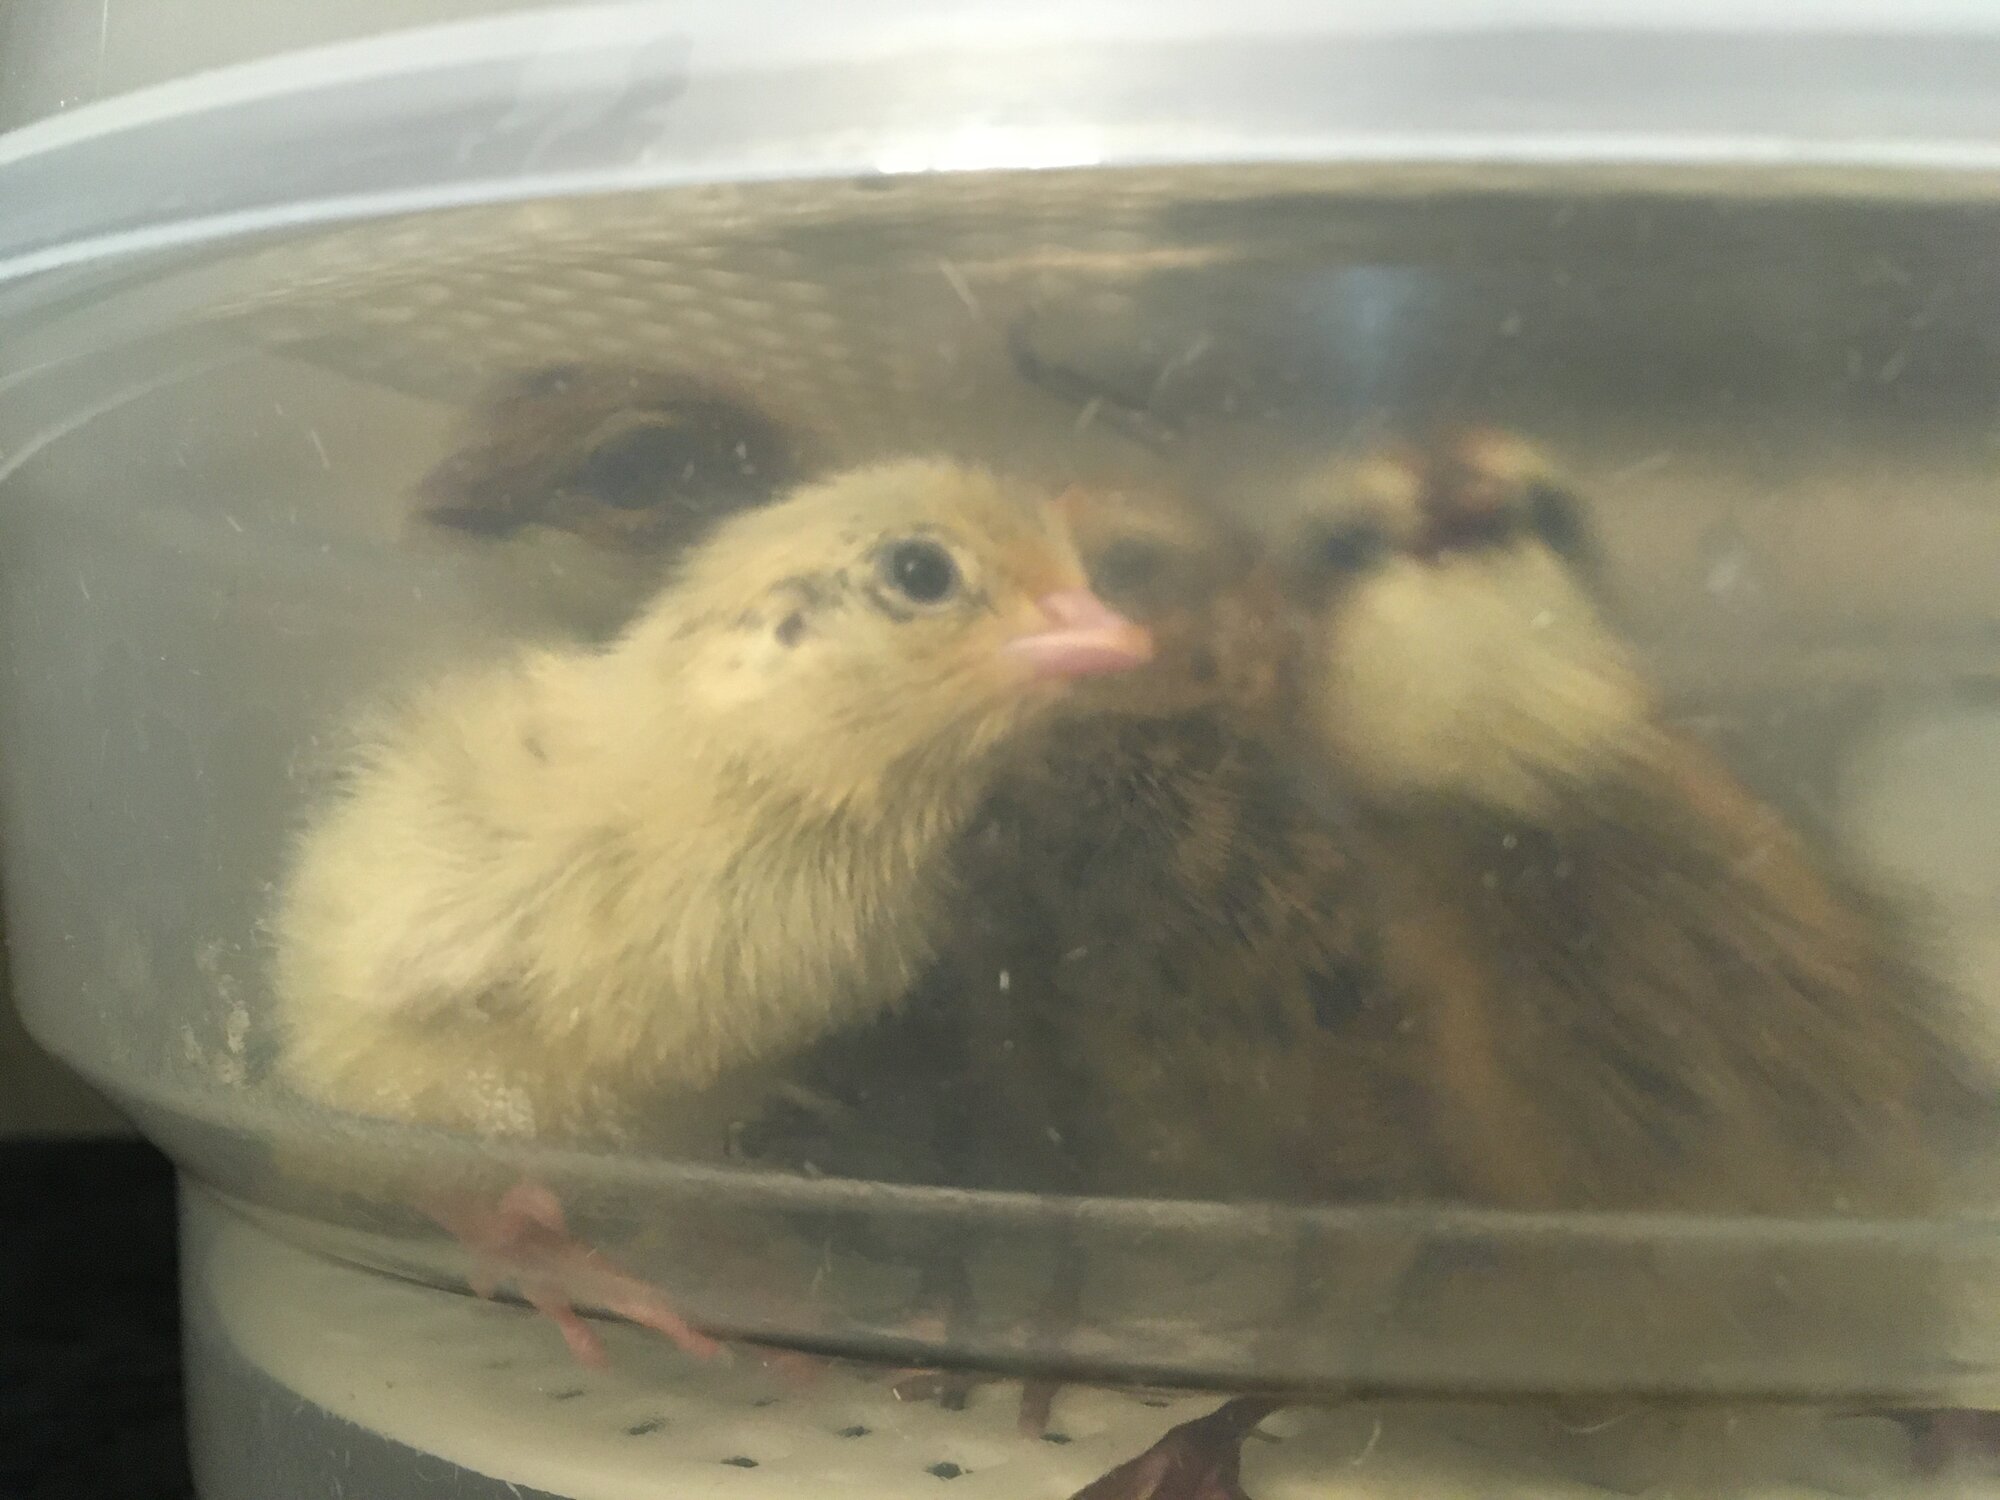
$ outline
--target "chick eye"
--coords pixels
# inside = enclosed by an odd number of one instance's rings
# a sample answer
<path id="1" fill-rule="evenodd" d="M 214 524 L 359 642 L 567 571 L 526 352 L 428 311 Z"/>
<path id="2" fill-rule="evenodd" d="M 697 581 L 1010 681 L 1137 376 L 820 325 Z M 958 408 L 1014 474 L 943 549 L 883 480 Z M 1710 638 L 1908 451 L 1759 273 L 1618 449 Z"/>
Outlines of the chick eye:
<path id="1" fill-rule="evenodd" d="M 882 553 L 879 568 L 882 581 L 911 602 L 928 605 L 940 603 L 957 591 L 961 581 L 958 566 L 945 548 L 934 541 L 908 540 L 891 545 Z"/>
<path id="2" fill-rule="evenodd" d="M 1321 537 L 1315 550 L 1315 561 L 1323 571 L 1348 573 L 1362 571 L 1382 559 L 1389 550 L 1388 538 L 1378 526 L 1365 522 L 1356 522 L 1331 530 Z"/>

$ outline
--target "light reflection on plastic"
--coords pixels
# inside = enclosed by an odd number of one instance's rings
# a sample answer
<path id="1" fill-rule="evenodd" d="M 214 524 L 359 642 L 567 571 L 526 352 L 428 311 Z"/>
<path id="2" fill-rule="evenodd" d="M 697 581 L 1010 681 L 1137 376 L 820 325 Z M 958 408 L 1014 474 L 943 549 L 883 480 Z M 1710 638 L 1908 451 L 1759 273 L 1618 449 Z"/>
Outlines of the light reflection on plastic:
<path id="1" fill-rule="evenodd" d="M 876 155 L 875 168 L 884 173 L 1094 166 L 1105 161 L 1102 146 L 1096 132 L 1068 127 L 1024 127 L 971 124 L 914 137 Z"/>

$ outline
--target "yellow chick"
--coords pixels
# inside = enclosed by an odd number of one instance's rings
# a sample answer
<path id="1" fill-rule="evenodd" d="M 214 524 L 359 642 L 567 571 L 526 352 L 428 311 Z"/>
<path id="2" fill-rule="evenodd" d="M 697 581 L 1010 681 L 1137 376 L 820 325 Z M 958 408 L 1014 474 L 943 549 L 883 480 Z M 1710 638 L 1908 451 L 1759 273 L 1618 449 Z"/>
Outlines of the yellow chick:
<path id="1" fill-rule="evenodd" d="M 1075 679 L 1137 667 L 1152 651 L 1147 634 L 1093 596 L 1062 520 L 1043 497 L 977 469 L 911 459 L 852 471 L 721 523 L 618 639 L 601 649 L 544 650 L 430 685 L 372 732 L 346 786 L 306 831 L 275 922 L 282 1075 L 299 1092 L 340 1110 L 503 1137 L 615 1139 L 657 1099 L 700 1090 L 732 1069 L 777 1056 L 893 1004 L 927 961 L 947 896 L 946 852 L 1011 751 L 1049 725 Z M 512 1217 L 560 1230 L 543 1203 Z"/>
<path id="2" fill-rule="evenodd" d="M 1095 599 L 1059 521 L 1033 498 L 986 475 L 940 463 L 902 462 L 845 474 L 726 524 L 619 640 L 601 652 L 547 651 L 432 687 L 373 738 L 348 787 L 307 836 L 277 924 L 287 1075 L 308 1094 L 353 1110 L 493 1132 L 590 1135 L 605 1127 L 604 1100 L 642 1086 L 698 1087 L 727 1067 L 852 1020 L 901 993 L 926 954 L 939 895 L 938 856 L 977 804 L 1008 741 L 1048 718 L 1069 679 L 1138 665 L 1151 651 L 1144 633 Z"/>
<path id="3" fill-rule="evenodd" d="M 1450 1197 L 1505 1208 L 1916 1220 L 1953 1212 L 1965 1145 L 1992 1137 L 1995 1088 L 1972 1074 L 1969 1020 L 1921 963 L 1905 924 L 1665 716 L 1635 654 L 1605 622 L 1582 508 L 1531 449 L 1502 433 L 1466 432 L 1415 458 L 1383 458 L 1322 491 L 1305 586 L 1317 619 L 1307 667 L 1309 728 L 1379 902 L 1381 976 L 1409 1018 L 1407 1065 Z M 1919 1390 L 1943 1368 L 1947 1309 L 1935 1288 L 1881 1260 L 1870 1272 L 1802 1250 L 1787 1262 L 1785 1296 L 1771 1294 L 1776 1271 L 1634 1299 L 1627 1280 L 1600 1312 L 1625 1323 L 1635 1378 L 1683 1363 L 1688 1340 L 1719 1317 L 1745 1346 L 1822 1308 L 1854 1332 L 1817 1375 L 1833 1385 L 1881 1381 Z M 1593 1319 L 1577 1291 L 1570 1309 L 1583 1328 Z"/>
<path id="4" fill-rule="evenodd" d="M 1382 894 L 1387 977 L 1420 1004 L 1447 1149 L 1475 1195 L 1518 1206 L 1898 1210 L 1933 1202 L 1939 1183 L 1929 1115 L 1970 1107 L 1953 1011 L 1886 913 L 1662 712 L 1638 659 L 1606 622 L 1580 558 L 1588 547 L 1581 509 L 1530 449 L 1501 433 L 1459 436 L 1420 468 L 1389 460 L 1361 474 L 1321 520 L 1311 556 L 1321 631 L 1312 656 L 1311 726 L 1346 794 L 1364 811 L 1362 852 Z"/>
<path id="5" fill-rule="evenodd" d="M 1341 897 L 1347 861 L 1306 818 L 1292 818 L 1283 769 L 1252 734 L 1272 712 L 1287 653 L 1279 600 L 1223 530 L 1171 496 L 1132 491 L 1072 490 L 1063 499 L 1097 593 L 1152 632 L 1158 653 L 1148 668 L 1088 685 L 1066 703 L 1061 731 L 1007 766 L 953 850 L 953 868 L 968 896 L 911 1001 L 870 1031 L 848 1030 L 815 1056 L 817 1089 L 854 1108 L 793 1118 L 805 1133 L 760 1130 L 759 1153 L 825 1171 L 1031 1190 L 1254 1192 L 1277 1176 L 1298 1177 L 1268 1145 L 1310 1114 L 1309 1059 L 1272 1036 L 1297 1024 L 1318 1033 L 1308 988 L 1337 989 L 1355 961 L 1353 907 Z M 1270 1112 L 1249 1104 L 1252 1091 L 1267 1100 L 1273 1061 L 1296 1084 Z"/>

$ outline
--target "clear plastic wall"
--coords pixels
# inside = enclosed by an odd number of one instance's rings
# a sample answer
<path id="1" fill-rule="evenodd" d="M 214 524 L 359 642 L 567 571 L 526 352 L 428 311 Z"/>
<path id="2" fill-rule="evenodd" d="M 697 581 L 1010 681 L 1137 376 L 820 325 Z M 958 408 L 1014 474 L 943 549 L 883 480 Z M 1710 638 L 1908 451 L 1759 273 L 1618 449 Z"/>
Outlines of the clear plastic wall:
<path id="1" fill-rule="evenodd" d="M 521 15 L 366 40 L 167 84 L 0 138 L 0 637 L 6 899 L 19 998 L 37 1036 L 117 1098 L 226 1211 L 317 1255 L 451 1291 L 511 1286 L 595 1357 L 569 1305 L 637 1320 L 694 1353 L 712 1337 L 819 1355 L 1300 1398 L 1796 1402 L 1845 1414 L 1936 1410 L 1880 1466 L 1913 1473 L 1994 1394 L 1995 742 L 1995 102 L 2000 42 L 1947 15 L 1829 18 L 1811 33 L 1723 17 L 1473 26 L 1454 14 L 891 12 L 855 18 L 631 6 Z"/>

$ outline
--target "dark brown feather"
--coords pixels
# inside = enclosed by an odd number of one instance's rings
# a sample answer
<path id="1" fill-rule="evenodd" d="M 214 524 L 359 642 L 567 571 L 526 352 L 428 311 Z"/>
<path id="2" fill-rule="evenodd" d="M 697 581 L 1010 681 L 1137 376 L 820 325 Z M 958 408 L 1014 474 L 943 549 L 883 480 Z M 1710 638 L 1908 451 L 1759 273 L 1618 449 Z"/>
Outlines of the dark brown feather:
<path id="1" fill-rule="evenodd" d="M 666 556 L 693 544 L 716 519 L 780 495 L 807 476 L 812 466 L 808 436 L 751 397 L 715 379 L 664 369 L 576 364 L 540 369 L 504 382 L 471 414 L 463 443 L 427 476 L 420 488 L 425 514 L 433 523 L 480 535 L 504 537 L 535 525 L 569 531 L 610 549 Z"/>

